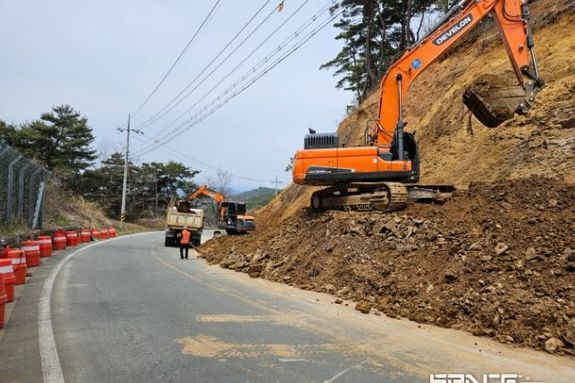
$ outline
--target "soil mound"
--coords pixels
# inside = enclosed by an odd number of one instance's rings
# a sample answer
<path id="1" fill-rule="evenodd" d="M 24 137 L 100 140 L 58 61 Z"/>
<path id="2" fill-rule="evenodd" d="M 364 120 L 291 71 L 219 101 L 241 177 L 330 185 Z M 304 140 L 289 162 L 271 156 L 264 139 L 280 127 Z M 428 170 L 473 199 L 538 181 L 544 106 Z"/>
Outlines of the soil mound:
<path id="1" fill-rule="evenodd" d="M 305 210 L 285 221 L 283 225 L 270 227 L 247 237 L 222 237 L 208 242 L 200 248 L 207 261 L 234 270 L 300 287 L 334 294 L 341 298 L 354 300 L 392 317 L 404 317 L 420 322 L 466 330 L 476 335 L 488 336 L 505 343 L 512 343 L 575 356 L 575 187 L 555 180 L 532 177 L 492 184 L 476 183 L 443 205 L 413 205 L 408 210 L 398 213 L 330 211 L 318 214 Z"/>

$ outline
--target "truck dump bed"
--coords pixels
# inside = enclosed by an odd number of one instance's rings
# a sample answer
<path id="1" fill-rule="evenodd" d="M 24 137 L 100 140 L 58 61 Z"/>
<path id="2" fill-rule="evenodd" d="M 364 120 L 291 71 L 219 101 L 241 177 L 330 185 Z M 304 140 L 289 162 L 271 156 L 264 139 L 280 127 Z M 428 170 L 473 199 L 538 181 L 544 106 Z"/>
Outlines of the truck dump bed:
<path id="1" fill-rule="evenodd" d="M 183 229 L 184 226 L 187 226 L 189 231 L 195 231 L 202 230 L 204 221 L 204 211 L 199 209 L 192 209 L 188 212 L 179 212 L 175 209 L 170 209 L 167 214 L 167 224 L 168 228 L 174 228 Z"/>

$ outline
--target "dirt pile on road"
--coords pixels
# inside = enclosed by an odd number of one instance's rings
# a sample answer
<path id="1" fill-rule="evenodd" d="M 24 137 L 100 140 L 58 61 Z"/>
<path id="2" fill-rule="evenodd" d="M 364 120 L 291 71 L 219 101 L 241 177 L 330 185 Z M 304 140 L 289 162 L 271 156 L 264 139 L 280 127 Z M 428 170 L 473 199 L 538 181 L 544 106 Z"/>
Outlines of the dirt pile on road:
<path id="1" fill-rule="evenodd" d="M 270 227 L 247 237 L 222 237 L 202 245 L 202 254 L 208 262 L 258 277 L 333 294 L 342 299 L 351 299 L 360 303 L 360 310 L 382 312 L 391 317 L 404 317 L 420 322 L 466 330 L 477 335 L 488 336 L 505 343 L 512 343 L 575 356 L 575 187 L 557 181 L 532 178 L 491 184 L 477 183 L 442 206 L 428 205 L 413 205 L 407 210 L 393 215 L 379 212 L 346 212 L 334 211 L 318 214 L 305 211 L 285 221 L 283 225 Z"/>

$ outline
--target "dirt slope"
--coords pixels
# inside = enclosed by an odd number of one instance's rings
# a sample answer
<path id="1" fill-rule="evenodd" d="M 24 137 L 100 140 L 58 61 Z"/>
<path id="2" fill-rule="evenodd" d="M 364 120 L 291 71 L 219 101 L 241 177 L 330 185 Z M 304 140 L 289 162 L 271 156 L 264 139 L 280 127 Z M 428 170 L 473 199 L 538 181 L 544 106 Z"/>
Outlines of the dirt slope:
<path id="1" fill-rule="evenodd" d="M 67 229 L 74 230 L 76 229 L 107 228 L 111 226 L 115 227 L 119 233 L 130 233 L 146 230 L 143 226 L 124 223 L 123 228 L 119 221 L 108 218 L 97 204 L 87 201 L 80 196 L 75 195 L 64 188 L 59 184 L 59 180 L 53 179 L 48 184 L 46 192 L 46 203 L 44 215 L 44 229 L 48 231 L 59 229 Z"/>
<path id="2" fill-rule="evenodd" d="M 536 29 L 536 49 L 542 76 L 549 85 L 540 92 L 534 107 L 528 117 L 517 116 L 496 129 L 485 128 L 467 111 L 461 100 L 465 88 L 484 73 L 513 77 L 507 56 L 492 26 L 482 34 L 470 45 L 468 41 L 420 76 L 416 81 L 407 96 L 406 105 L 406 118 L 409 130 L 416 132 L 422 155 L 422 176 L 424 182 L 453 183 L 464 187 L 471 181 L 492 181 L 511 177 L 516 178 L 536 174 L 575 180 L 575 54 L 575 35 L 572 31 L 575 20 L 573 1 L 536 1 L 533 7 L 534 22 Z M 377 91 L 363 104 L 361 109 L 344 121 L 339 132 L 344 141 L 351 145 L 361 145 L 366 117 L 377 115 L 378 97 Z M 550 10 L 545 8 L 551 6 L 555 7 Z"/>
<path id="3" fill-rule="evenodd" d="M 517 116 L 497 129 L 484 128 L 464 108 L 461 99 L 465 87 L 485 72 L 501 76 L 510 71 L 510 64 L 493 28 L 472 34 L 419 78 L 408 95 L 406 111 L 409 130 L 416 131 L 422 154 L 423 183 L 452 183 L 461 187 L 461 194 L 443 206 L 413 206 L 400 214 L 328 212 L 316 215 L 304 211 L 314 188 L 290 186 L 258 213 L 258 232 L 244 238 L 220 238 L 203 246 L 203 254 L 209 262 L 264 278 L 331 293 L 358 301 L 365 310 L 376 309 L 389 315 L 409 318 L 417 321 L 462 329 L 502 341 L 565 354 L 575 355 L 575 150 L 575 3 L 570 0 L 538 0 L 532 6 L 538 54 L 542 75 L 549 85 L 542 90 L 529 116 Z M 340 140 L 348 145 L 361 145 L 367 120 L 377 115 L 377 92 L 341 123 L 339 130 Z"/>

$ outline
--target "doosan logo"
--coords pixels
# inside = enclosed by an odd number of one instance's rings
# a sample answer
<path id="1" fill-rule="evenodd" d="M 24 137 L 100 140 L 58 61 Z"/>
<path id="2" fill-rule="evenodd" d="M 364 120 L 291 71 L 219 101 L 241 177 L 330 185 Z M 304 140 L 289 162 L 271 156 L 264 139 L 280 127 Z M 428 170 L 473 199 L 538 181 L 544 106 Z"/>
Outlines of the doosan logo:
<path id="1" fill-rule="evenodd" d="M 434 41 L 434 44 L 438 46 L 442 45 L 456 35 L 463 29 L 473 21 L 473 17 L 470 13 L 469 15 L 465 16 L 462 20 Z"/>

